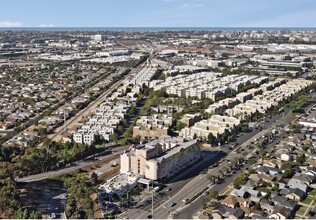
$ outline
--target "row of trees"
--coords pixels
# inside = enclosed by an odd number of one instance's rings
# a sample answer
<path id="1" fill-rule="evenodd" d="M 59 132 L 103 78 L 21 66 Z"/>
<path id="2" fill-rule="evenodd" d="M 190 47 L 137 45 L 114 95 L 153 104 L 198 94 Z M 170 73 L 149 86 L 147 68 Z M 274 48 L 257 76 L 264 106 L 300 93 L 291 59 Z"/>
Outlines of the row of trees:
<path id="1" fill-rule="evenodd" d="M 222 169 L 218 170 L 218 174 L 216 175 L 208 175 L 207 177 L 211 184 L 214 184 L 219 180 L 223 178 L 237 166 L 241 163 L 244 159 L 240 157 L 234 160 L 229 164 L 228 164 L 224 167 Z"/>
<path id="2" fill-rule="evenodd" d="M 96 190 L 93 186 L 91 181 L 87 178 L 85 173 L 79 173 L 75 175 L 75 176 L 67 178 L 64 182 L 64 186 L 67 187 L 67 190 L 69 194 L 65 208 L 65 213 L 67 217 L 67 218 L 74 219 L 79 219 L 94 218 L 93 206 L 94 204 L 91 198 L 91 196 Z"/>
<path id="3" fill-rule="evenodd" d="M 16 148 L 0 147 L 0 161 L 11 163 L 12 166 L 15 172 L 14 172 L 16 176 L 22 176 L 41 172 L 45 172 L 49 170 L 57 168 L 60 166 L 83 158 L 94 153 L 97 153 L 99 150 L 92 146 L 75 143 L 68 142 L 64 143 L 57 142 L 46 139 L 43 143 L 43 147 L 39 148 L 35 146 L 29 147 L 25 149 Z"/>

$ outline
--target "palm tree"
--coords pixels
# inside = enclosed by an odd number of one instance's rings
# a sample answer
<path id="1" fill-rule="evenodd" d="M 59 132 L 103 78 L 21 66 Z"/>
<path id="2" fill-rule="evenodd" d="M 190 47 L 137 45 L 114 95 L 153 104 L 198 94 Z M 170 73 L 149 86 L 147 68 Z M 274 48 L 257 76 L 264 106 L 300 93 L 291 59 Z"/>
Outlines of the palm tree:
<path id="1" fill-rule="evenodd" d="M 259 153 L 262 161 L 262 165 L 264 163 L 264 159 L 266 155 L 266 153 L 263 148 L 260 148 Z"/>
<path id="2" fill-rule="evenodd" d="M 219 174 L 220 178 L 222 178 L 224 177 L 224 172 L 221 170 L 219 170 L 220 176 Z"/>
<path id="3" fill-rule="evenodd" d="M 216 177 L 212 175 L 210 175 L 207 177 L 209 181 L 210 181 L 212 185 L 215 183 L 215 179 Z"/>
<path id="4" fill-rule="evenodd" d="M 229 166 L 223 168 L 225 176 L 227 173 L 228 175 L 229 170 L 230 172 Z"/>

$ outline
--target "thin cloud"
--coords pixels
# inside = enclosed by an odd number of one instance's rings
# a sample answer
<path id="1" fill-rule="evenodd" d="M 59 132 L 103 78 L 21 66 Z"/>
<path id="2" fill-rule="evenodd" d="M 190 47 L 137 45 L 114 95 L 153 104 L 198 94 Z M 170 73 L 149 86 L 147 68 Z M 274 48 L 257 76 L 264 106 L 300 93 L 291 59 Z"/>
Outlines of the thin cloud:
<path id="1" fill-rule="evenodd" d="M 22 27 L 22 23 L 20 22 L 5 21 L 0 21 L 0 27 Z"/>
<path id="2" fill-rule="evenodd" d="M 53 24 L 42 24 L 37 27 L 55 27 L 55 25 Z"/>
<path id="3" fill-rule="evenodd" d="M 198 4 L 200 3 L 196 4 L 186 3 L 182 5 L 181 4 L 180 9 L 191 8 L 198 8 L 203 6 L 203 4 Z"/>
<path id="4" fill-rule="evenodd" d="M 245 23 L 238 26 L 247 27 L 315 27 L 315 24 L 313 19 L 306 19 L 314 16 L 316 12 L 316 11 L 312 9 L 310 10 L 309 10 L 298 12 L 281 15 L 276 17 L 267 19 L 263 19 L 249 23 Z"/>

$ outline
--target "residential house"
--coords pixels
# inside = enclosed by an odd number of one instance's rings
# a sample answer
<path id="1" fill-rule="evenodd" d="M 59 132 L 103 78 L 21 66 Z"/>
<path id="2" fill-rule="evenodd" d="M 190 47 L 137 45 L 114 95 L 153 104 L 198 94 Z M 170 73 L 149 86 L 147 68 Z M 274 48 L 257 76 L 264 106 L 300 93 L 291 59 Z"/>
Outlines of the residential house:
<path id="1" fill-rule="evenodd" d="M 273 212 L 269 217 L 270 218 L 279 219 L 284 220 L 290 218 L 291 214 L 291 210 L 288 209 L 284 207 L 280 206 L 276 206 Z"/>

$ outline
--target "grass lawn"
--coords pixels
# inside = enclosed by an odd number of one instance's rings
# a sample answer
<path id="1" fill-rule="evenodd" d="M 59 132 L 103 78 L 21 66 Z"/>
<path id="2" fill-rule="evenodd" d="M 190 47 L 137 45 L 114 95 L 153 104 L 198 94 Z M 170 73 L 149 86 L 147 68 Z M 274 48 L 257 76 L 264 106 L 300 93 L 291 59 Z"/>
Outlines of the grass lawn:
<path id="1" fill-rule="evenodd" d="M 248 161 L 248 165 L 250 165 L 250 166 L 256 163 L 258 161 L 251 159 L 249 160 Z"/>
<path id="2" fill-rule="evenodd" d="M 95 148 L 97 149 L 104 148 L 104 145 L 96 145 Z"/>
<path id="3" fill-rule="evenodd" d="M 309 195 L 305 200 L 301 201 L 304 203 L 308 205 L 313 201 L 313 197 L 312 199 Z"/>
<path id="4" fill-rule="evenodd" d="M 302 206 L 296 213 L 298 215 L 299 215 L 303 216 L 306 210 L 306 207 Z"/>
<path id="5" fill-rule="evenodd" d="M 270 191 L 272 191 L 266 187 L 262 186 L 264 187 L 260 187 L 256 189 L 259 191 L 265 192 L 268 193 Z"/>
<path id="6" fill-rule="evenodd" d="M 316 189 L 314 189 L 308 194 L 311 196 L 316 196 Z"/>
<path id="7" fill-rule="evenodd" d="M 212 214 L 212 212 L 214 209 L 214 207 L 208 207 L 208 208 L 204 210 L 206 212 L 210 214 Z"/>
<path id="8" fill-rule="evenodd" d="M 206 212 L 210 214 L 212 214 L 212 212 L 214 209 L 214 207 L 209 207 L 205 209 L 200 209 L 200 213 L 202 213 Z M 207 219 L 207 217 L 201 214 L 199 217 L 200 218 L 202 216 L 206 217 Z"/>
<path id="9" fill-rule="evenodd" d="M 61 175 L 54 176 L 48 179 L 55 181 L 59 181 L 57 180 L 63 181 L 67 178 L 71 176 L 70 174 L 59 174 Z"/>
<path id="10" fill-rule="evenodd" d="M 199 219 L 210 219 L 206 216 L 201 214 L 200 216 L 199 214 Z"/>

